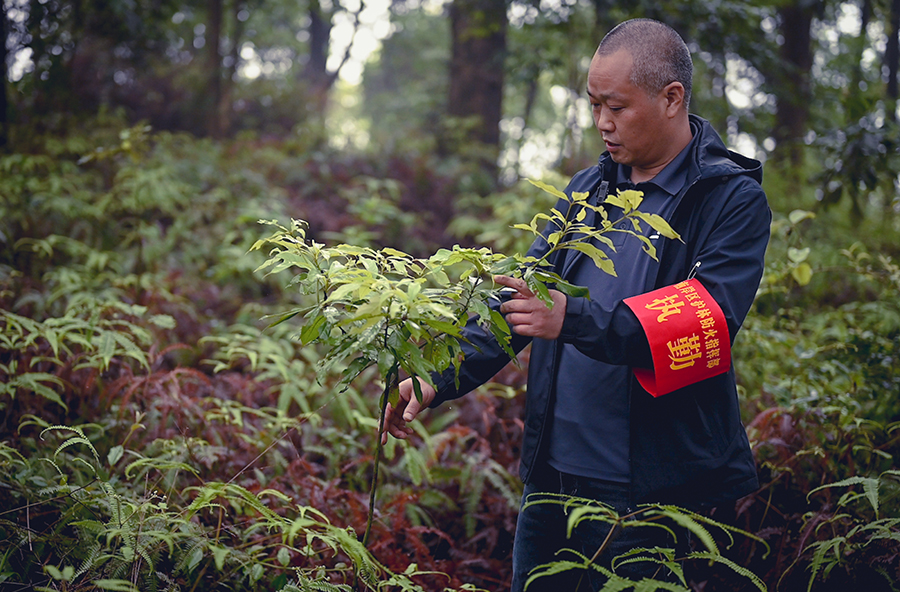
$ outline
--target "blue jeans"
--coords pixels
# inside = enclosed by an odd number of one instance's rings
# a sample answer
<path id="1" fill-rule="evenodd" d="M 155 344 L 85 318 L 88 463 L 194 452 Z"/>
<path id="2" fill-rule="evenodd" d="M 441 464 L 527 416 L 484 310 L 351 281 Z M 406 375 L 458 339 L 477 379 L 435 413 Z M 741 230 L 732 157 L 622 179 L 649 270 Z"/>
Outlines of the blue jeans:
<path id="1" fill-rule="evenodd" d="M 611 529 L 611 523 L 600 521 L 583 521 L 573 531 L 570 539 L 567 535 L 568 518 L 576 506 L 565 507 L 560 503 L 532 503 L 541 500 L 560 501 L 559 494 L 598 501 L 611 507 L 620 517 L 631 513 L 635 507 L 630 498 L 630 486 L 626 484 L 574 476 L 547 469 L 542 476 L 526 483 L 516 529 L 513 553 L 512 592 L 522 592 L 533 568 L 549 563 L 568 560 L 582 562 L 580 558 L 566 549 L 573 549 L 591 559 L 604 542 Z M 614 558 L 632 549 L 658 547 L 671 548 L 680 547 L 676 557 L 683 556 L 684 548 L 688 545 L 687 530 L 677 530 L 679 541 L 674 541 L 664 529 L 651 527 L 616 528 L 605 549 L 594 563 L 611 570 Z M 572 569 L 556 574 L 537 578 L 528 585 L 528 592 L 587 592 L 601 589 L 608 578 L 597 570 Z M 615 574 L 636 581 L 644 578 L 680 582 L 668 569 L 656 563 L 641 561 L 616 566 Z"/>

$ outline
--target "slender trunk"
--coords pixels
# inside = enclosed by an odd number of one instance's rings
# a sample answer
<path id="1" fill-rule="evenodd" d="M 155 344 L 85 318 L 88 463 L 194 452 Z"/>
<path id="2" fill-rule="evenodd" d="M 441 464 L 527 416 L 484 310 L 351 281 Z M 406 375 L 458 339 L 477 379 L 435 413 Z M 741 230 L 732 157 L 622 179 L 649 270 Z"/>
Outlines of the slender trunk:
<path id="1" fill-rule="evenodd" d="M 383 451 L 383 447 L 381 438 L 385 428 L 386 409 L 391 391 L 396 388 L 397 384 L 398 373 L 397 366 L 393 366 L 385 378 L 384 387 L 380 402 L 380 411 L 378 423 L 378 431 L 376 437 L 376 447 L 373 465 L 373 474 L 370 486 L 369 505 L 365 530 L 362 542 L 363 546 L 368 548 L 374 515 L 380 461 Z M 412 380 L 417 380 L 415 376 Z"/>
<path id="2" fill-rule="evenodd" d="M 9 31 L 8 27 L 6 6 L 5 2 L 0 2 L 2 5 L 2 10 L 0 10 L 0 39 L 2 39 L 2 45 L 0 45 L 0 151 L 4 151 L 7 145 L 8 139 L 8 101 L 7 88 L 8 84 L 7 55 L 7 46 Z"/>
<path id="3" fill-rule="evenodd" d="M 849 42 L 852 53 L 854 65 L 849 86 L 851 93 L 856 93 L 864 79 L 863 56 L 864 52 L 868 46 L 867 39 L 867 28 L 871 18 L 872 11 L 871 0 L 864 0 L 861 7 L 860 16 L 860 25 L 857 37 Z M 867 102 L 854 100 L 854 94 L 850 94 L 847 100 L 843 101 L 847 121 L 856 121 L 867 113 L 870 107 Z"/>
<path id="4" fill-rule="evenodd" d="M 888 73 L 886 93 L 889 105 L 889 116 L 893 121 L 897 121 L 897 114 L 898 90 L 898 66 L 900 66 L 900 0 L 892 0 L 890 10 L 889 19 L 890 23 L 888 28 L 889 34 L 884 58 Z"/>
<path id="5" fill-rule="evenodd" d="M 223 135 L 223 131 L 219 108 L 222 98 L 222 63 L 220 51 L 220 43 L 222 30 L 223 12 L 222 0 L 208 0 L 207 4 L 208 16 L 208 23 L 206 31 L 206 38 L 208 46 L 207 51 L 208 91 L 208 101 L 211 107 L 208 112 L 207 133 L 217 139 Z"/>
<path id="6" fill-rule="evenodd" d="M 534 107 L 536 103 L 538 87 L 538 73 L 533 72 L 529 79 L 526 91 L 526 99 L 522 117 L 523 121 L 522 128 L 522 133 L 516 142 L 515 171 L 516 177 L 520 175 L 521 155 L 521 151 L 525 141 L 525 135 L 524 131 L 528 129 L 529 124 Z"/>
<path id="7" fill-rule="evenodd" d="M 807 131 L 811 98 L 810 75 L 813 58 L 811 28 L 815 6 L 807 5 L 801 1 L 780 8 L 779 15 L 781 20 L 780 27 L 784 41 L 780 48 L 783 69 L 778 79 L 776 122 L 773 135 L 780 150 L 784 151 L 792 165 L 799 165 L 802 158 L 801 143 Z"/>
<path id="8" fill-rule="evenodd" d="M 318 0 L 310 0 L 308 15 L 310 19 L 309 32 L 309 42 L 310 48 L 309 59 L 304 70 L 304 74 L 307 81 L 311 102 L 314 111 L 313 116 L 324 117 L 327 105 L 328 92 L 331 85 L 327 68 L 327 61 L 329 50 L 331 28 L 332 28 L 330 15 L 324 12 Z"/>
<path id="9" fill-rule="evenodd" d="M 614 6 L 615 2 L 611 0 L 593 0 L 595 21 L 594 24 L 594 47 L 598 46 L 603 37 L 617 24 L 616 19 L 612 16 L 611 12 Z"/>
<path id="10" fill-rule="evenodd" d="M 453 0 L 450 10 L 452 49 L 450 68 L 450 80 L 447 112 L 449 116 L 470 119 L 475 123 L 463 135 L 463 140 L 472 146 L 454 146 L 454 141 L 444 145 L 445 150 L 456 151 L 460 148 L 475 148 L 475 159 L 492 178 L 496 180 L 500 140 L 500 122 L 502 114 L 502 99 L 504 80 L 504 64 L 506 49 L 507 9 L 505 0 Z"/>
<path id="11" fill-rule="evenodd" d="M 237 17 L 246 4 L 240 1 L 235 1 L 233 9 L 234 23 L 234 29 L 231 38 L 231 48 L 229 54 L 229 63 L 224 69 L 224 74 L 221 80 L 221 91 L 217 107 L 217 111 L 220 130 L 223 134 L 227 134 L 231 128 L 232 118 L 232 95 L 236 73 L 240 58 L 240 47 L 244 29 L 244 23 Z"/>
<path id="12" fill-rule="evenodd" d="M 712 74 L 712 93 L 716 100 L 718 108 L 714 110 L 710 118 L 715 128 L 724 134 L 728 132 L 728 116 L 731 110 L 727 95 L 727 54 L 723 51 L 713 50 L 713 63 L 711 64 Z"/>

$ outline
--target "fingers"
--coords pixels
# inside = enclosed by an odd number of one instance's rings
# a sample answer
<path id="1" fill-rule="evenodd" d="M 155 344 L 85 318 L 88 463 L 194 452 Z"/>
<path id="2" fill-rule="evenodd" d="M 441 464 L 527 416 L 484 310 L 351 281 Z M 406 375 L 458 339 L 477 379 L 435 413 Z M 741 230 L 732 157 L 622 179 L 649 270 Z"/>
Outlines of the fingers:
<path id="1" fill-rule="evenodd" d="M 384 426 L 381 436 L 381 441 L 382 445 L 386 444 L 389 434 L 399 439 L 405 439 L 412 434 L 412 430 L 401 417 L 401 411 L 394 409 L 391 404 L 387 405 Z"/>
<path id="2" fill-rule="evenodd" d="M 497 275 L 493 277 L 494 282 L 500 285 L 516 290 L 517 294 L 513 297 L 520 295 L 526 298 L 530 298 L 534 296 L 533 292 L 528 287 L 526 282 L 519 278 L 514 278 L 509 276 Z"/>
<path id="3" fill-rule="evenodd" d="M 510 315 L 510 313 L 525 313 L 526 315 L 534 311 L 536 306 L 543 306 L 543 303 L 537 300 L 533 292 L 528 288 L 527 284 L 523 279 L 506 276 L 498 275 L 493 277 L 496 284 L 515 290 L 515 292 L 510 299 L 502 303 L 500 307 L 500 312 L 506 315 Z M 513 325 L 520 324 L 527 321 L 523 315 L 512 315 L 507 317 L 507 322 Z"/>
<path id="4" fill-rule="evenodd" d="M 547 339 L 555 339 L 560 335 L 565 315 L 567 299 L 564 294 L 556 290 L 549 290 L 554 304 L 549 307 L 535 296 L 527 298 L 519 292 L 510 300 L 503 303 L 499 309 L 504 316 L 512 331 L 519 335 L 530 337 L 537 337 Z"/>
<path id="5" fill-rule="evenodd" d="M 411 377 L 401 382 L 399 386 L 399 395 L 396 407 L 389 403 L 386 410 L 384 428 L 381 435 L 382 444 L 386 443 L 388 434 L 400 439 L 405 439 L 414 432 L 407 424 L 416 418 L 421 411 L 429 406 L 436 396 L 435 390 L 422 379 L 417 377 L 420 387 L 422 398 L 421 402 L 416 398 Z"/>

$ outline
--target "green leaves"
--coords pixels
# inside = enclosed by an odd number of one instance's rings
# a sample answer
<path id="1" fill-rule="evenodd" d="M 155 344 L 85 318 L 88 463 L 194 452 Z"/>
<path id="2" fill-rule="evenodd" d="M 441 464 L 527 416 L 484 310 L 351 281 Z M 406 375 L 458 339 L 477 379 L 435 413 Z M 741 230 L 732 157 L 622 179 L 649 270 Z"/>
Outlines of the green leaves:
<path id="1" fill-rule="evenodd" d="M 442 371 L 460 352 L 461 329 L 471 313 L 492 294 L 483 282 L 494 264 L 506 259 L 485 249 L 441 249 L 428 259 L 417 259 L 392 247 L 380 250 L 349 245 L 329 247 L 305 239 L 305 223 L 294 220 L 290 228 L 281 226 L 270 238 L 255 244 L 254 249 L 270 248 L 268 260 L 260 267 L 273 273 L 291 268 L 302 270 L 290 281 L 303 295 L 314 296 L 315 302 L 302 314 L 307 321 L 298 336 L 303 344 L 321 343 L 328 348 L 321 366 L 324 371 L 352 357 L 356 373 L 369 364 L 377 364 L 383 377 L 394 365 L 409 375 L 417 375 L 430 380 L 430 373 Z M 279 318 L 278 322 L 302 313 L 294 311 Z"/>
<path id="2" fill-rule="evenodd" d="M 748 537 L 768 548 L 768 544 L 756 535 L 679 507 L 670 505 L 646 504 L 628 515 L 620 516 L 610 507 L 592 500 L 559 494 L 555 495 L 543 494 L 536 498 L 526 500 L 526 505 L 549 504 L 563 507 L 567 516 L 567 536 L 571 537 L 576 528 L 584 522 L 604 522 L 612 529 L 664 529 L 674 541 L 687 531 L 701 543 L 705 550 L 692 552 L 685 557 L 677 557 L 674 548 L 635 548 L 611 560 L 612 571 L 596 563 L 606 548 L 606 542 L 590 557 L 572 549 L 565 549 L 559 552 L 560 560 L 538 567 L 530 574 L 529 581 L 554 574 L 572 570 L 592 570 L 600 572 L 608 578 L 603 590 L 616 591 L 632 590 L 636 592 L 658 590 L 688 591 L 680 562 L 686 559 L 697 559 L 724 565 L 746 580 L 763 592 L 768 590 L 762 580 L 748 569 L 723 556 L 719 550 L 710 531 L 710 527 L 722 532 L 733 542 L 733 532 Z M 646 578 L 636 581 L 617 575 L 616 571 L 623 565 L 637 562 L 647 562 L 665 566 L 678 576 L 682 586 Z M 575 556 L 577 561 L 564 558 Z"/>
<path id="3" fill-rule="evenodd" d="M 642 242 L 644 251 L 656 260 L 656 248 L 642 230 L 642 223 L 647 225 L 661 236 L 680 241 L 680 235 L 672 229 L 666 220 L 655 214 L 647 214 L 638 209 L 643 199 L 643 192 L 628 190 L 606 197 L 602 206 L 589 203 L 589 193 L 575 191 L 571 196 L 545 183 L 529 180 L 534 185 L 569 204 L 565 213 L 551 207 L 550 214 L 540 213 L 534 216 L 529 224 L 515 224 L 513 228 L 530 231 L 536 239 L 545 241 L 548 247 L 541 259 L 529 261 L 520 256 L 515 256 L 524 270 L 520 272 L 532 290 L 549 306 L 553 303 L 546 289 L 547 280 L 538 275 L 539 282 L 531 278 L 552 259 L 555 253 L 565 249 L 578 251 L 588 256 L 599 270 L 616 277 L 615 267 L 606 250 L 615 251 L 614 242 L 606 235 L 613 232 L 629 234 Z M 556 283 L 555 287 L 569 295 L 587 296 L 586 291 L 574 291 L 571 286 Z M 615 221 L 609 219 L 610 211 L 621 211 L 621 218 Z M 541 234 L 539 222 L 545 223 L 551 231 L 545 235 Z M 588 213 L 593 213 L 593 224 L 589 223 Z"/>
<path id="4" fill-rule="evenodd" d="M 628 190 L 606 196 L 603 205 L 594 205 L 588 202 L 589 193 L 573 193 L 571 197 L 554 188 L 542 183 L 531 181 L 534 185 L 569 203 L 568 211 L 564 214 L 555 209 L 551 209 L 552 216 L 543 216 L 557 231 L 551 233 L 545 238 L 550 250 L 541 259 L 546 260 L 555 252 L 562 249 L 573 249 L 585 253 L 604 272 L 615 275 L 614 267 L 607 254 L 596 245 L 602 245 L 614 252 L 613 242 L 605 235 L 611 232 L 623 232 L 634 236 L 645 244 L 644 250 L 655 259 L 655 250 L 652 244 L 642 232 L 641 222 L 645 223 L 662 236 L 671 239 L 680 240 L 680 236 L 671 227 L 666 220 L 655 214 L 647 214 L 638 209 L 643 199 L 643 192 Z M 622 217 L 614 222 L 609 220 L 609 209 L 605 206 L 621 209 Z M 534 221 L 539 219 L 537 215 L 529 226 L 518 225 L 515 227 L 533 231 L 536 237 L 540 236 Z M 586 223 L 589 212 L 594 212 L 597 223 L 592 225 Z"/>
<path id="5" fill-rule="evenodd" d="M 272 221 L 260 221 L 277 229 L 269 238 L 257 241 L 250 250 L 268 250 L 267 260 L 257 268 L 271 274 L 289 270 L 296 270 L 288 286 L 298 289 L 300 295 L 314 298 L 314 304 L 278 315 L 274 325 L 302 315 L 305 321 L 298 337 L 303 345 L 319 343 L 328 348 L 320 368 L 324 371 L 352 357 L 356 372 L 375 363 L 384 378 L 387 369 L 396 366 L 401 372 L 426 378 L 447 368 L 461 353 L 462 327 L 474 313 L 482 326 L 490 330 L 512 359 L 515 355 L 509 346 L 510 331 L 504 318 L 489 305 L 497 293 L 491 282 L 484 281 L 497 273 L 519 276 L 542 301 L 552 306 L 551 287 L 574 297 L 588 297 L 588 291 L 564 281 L 547 268 L 553 254 L 565 248 L 583 253 L 601 270 L 615 277 L 615 268 L 605 249 L 614 250 L 608 232 L 626 232 L 643 241 L 645 251 L 655 258 L 655 248 L 641 230 L 644 223 L 663 236 L 677 240 L 679 236 L 661 217 L 638 211 L 643 194 L 632 190 L 608 196 L 604 205 L 589 204 L 589 193 L 573 193 L 571 197 L 546 182 L 530 181 L 534 186 L 569 204 L 564 213 L 556 208 L 535 214 L 529 223 L 513 225 L 545 240 L 549 248 L 539 260 L 518 254 L 506 256 L 483 249 L 440 249 L 427 259 L 418 259 L 393 248 L 378 249 L 344 244 L 330 247 L 307 238 L 307 223 L 295 219 L 287 227 Z M 622 218 L 614 224 L 609 219 L 608 207 L 622 210 Z M 588 224 L 588 213 L 593 211 L 597 226 Z M 550 228 L 546 236 L 541 234 L 544 226 Z"/>
<path id="6" fill-rule="evenodd" d="M 840 498 L 838 502 L 838 507 L 845 507 L 852 501 L 863 496 L 870 504 L 876 518 L 879 516 L 879 507 L 880 491 L 883 486 L 889 484 L 896 484 L 900 479 L 900 470 L 887 470 L 877 477 L 869 477 L 855 476 L 817 487 L 807 494 L 807 501 L 815 493 L 831 488 L 848 487 L 855 485 L 862 485 L 863 489 L 862 495 L 849 492 Z"/>
<path id="7" fill-rule="evenodd" d="M 632 233 L 645 242 L 645 252 L 655 257 L 655 247 L 640 233 L 643 222 L 665 236 L 678 237 L 662 218 L 637 211 L 643 194 L 628 191 L 608 198 L 607 205 L 620 207 L 633 230 L 612 227 L 606 208 L 588 203 L 588 193 L 574 193 L 571 197 L 546 183 L 532 183 L 570 206 L 565 213 L 556 208 L 534 215 L 529 223 L 513 225 L 546 241 L 548 248 L 541 258 L 519 255 L 505 256 L 486 249 L 440 249 L 428 259 L 418 259 L 393 248 L 377 250 L 368 247 L 343 244 L 331 247 L 307 239 L 305 221 L 293 220 L 289 228 L 269 221 L 277 229 L 269 238 L 255 242 L 251 250 L 268 250 L 267 260 L 256 269 L 271 274 L 295 269 L 288 286 L 298 289 L 299 295 L 314 300 L 309 306 L 279 314 L 271 327 L 302 314 L 306 322 L 297 337 L 303 345 L 320 344 L 327 349 L 318 367 L 320 375 L 337 367 L 346 368 L 341 384 L 346 388 L 362 370 L 374 364 L 383 382 L 379 428 L 383 429 L 386 405 L 397 400 L 395 383 L 400 375 L 412 376 L 416 399 L 424 399 L 417 376 L 432 384 L 433 377 L 455 363 L 457 384 L 464 337 L 461 330 L 474 314 L 481 326 L 489 330 L 511 360 L 515 358 L 509 325 L 495 306 L 499 293 L 490 278 L 500 273 L 521 277 L 527 286 L 543 303 L 554 306 L 550 290 L 556 288 L 571 296 L 588 297 L 590 292 L 562 280 L 550 267 L 551 255 L 566 248 L 586 254 L 600 270 L 615 276 L 613 264 L 601 245 L 613 250 L 613 242 L 603 234 L 611 231 Z M 381 450 L 380 438 L 376 445 L 367 524 L 362 544 L 367 544 L 373 520 Z M 599 227 L 588 224 L 588 210 L 594 211 Z"/>
<path id="8" fill-rule="evenodd" d="M 790 262 L 790 273 L 799 286 L 806 286 L 811 281 L 813 274 L 812 267 L 806 261 L 810 253 L 810 248 L 806 247 L 801 249 L 790 247 L 788 250 L 788 258 Z"/>

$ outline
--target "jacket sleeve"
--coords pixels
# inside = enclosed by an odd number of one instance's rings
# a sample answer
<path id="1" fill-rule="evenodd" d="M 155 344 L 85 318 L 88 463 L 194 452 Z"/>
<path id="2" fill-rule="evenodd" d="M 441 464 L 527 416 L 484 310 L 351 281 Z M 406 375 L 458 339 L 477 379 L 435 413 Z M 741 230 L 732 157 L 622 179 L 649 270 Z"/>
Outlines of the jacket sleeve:
<path id="1" fill-rule="evenodd" d="M 680 276 L 672 278 L 673 269 L 660 269 L 660 276 L 674 283 L 686 279 L 691 267 L 698 264 L 696 276 L 724 311 L 732 342 L 751 305 L 763 273 L 765 251 L 769 236 L 771 216 L 764 193 L 756 181 L 742 175 L 726 180 L 704 197 L 694 213 L 692 221 L 695 228 L 691 242 L 685 246 L 687 261 L 675 263 L 668 259 L 662 263 L 676 266 Z M 627 365 L 634 367 L 652 367 L 649 344 L 639 321 L 627 305 L 620 301 L 610 308 L 604 308 L 597 303 L 583 298 L 569 298 L 560 340 L 575 345 L 583 354 L 607 363 Z"/>

